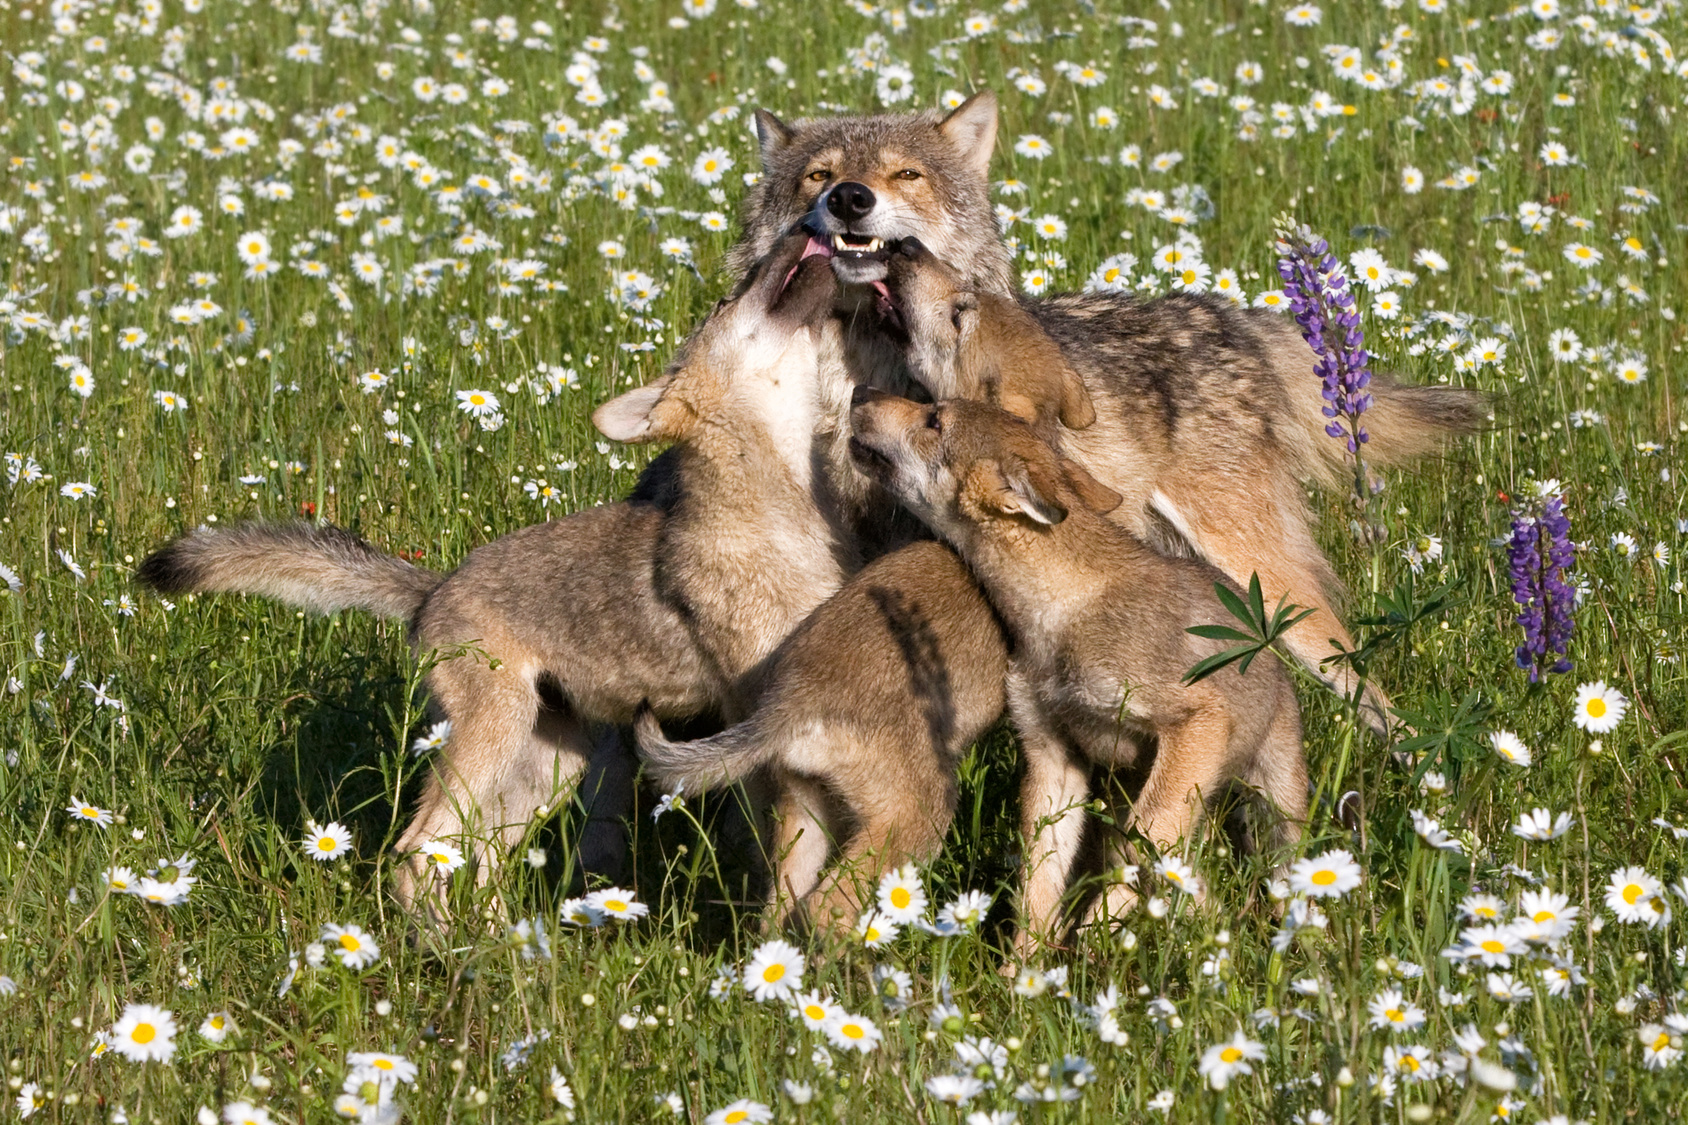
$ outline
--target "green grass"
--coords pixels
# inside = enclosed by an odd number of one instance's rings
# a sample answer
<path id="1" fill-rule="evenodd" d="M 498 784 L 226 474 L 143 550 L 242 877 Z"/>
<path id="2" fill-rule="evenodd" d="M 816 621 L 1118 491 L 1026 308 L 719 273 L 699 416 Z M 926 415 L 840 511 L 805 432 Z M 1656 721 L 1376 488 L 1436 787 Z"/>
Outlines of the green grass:
<path id="1" fill-rule="evenodd" d="M 669 27 L 681 4 L 367 6 L 339 37 L 316 6 L 167 2 L 155 27 L 100 7 L 58 31 L 42 6 L 0 1 L 0 39 L 17 63 L 0 81 L 0 260 L 10 332 L 0 349 L 0 448 L 34 460 L 51 479 L 0 489 L 0 556 L 22 587 L 1 597 L 0 890 L 0 1042 L 13 1092 L 36 1083 L 46 1101 L 32 1120 L 177 1122 L 246 1099 L 291 1122 L 327 1120 L 353 1051 L 396 1051 L 421 1069 L 397 1097 L 415 1122 L 553 1120 L 552 1068 L 573 1084 L 577 1120 L 667 1119 L 670 1092 L 690 1121 L 749 1097 L 785 1120 L 964 1120 L 922 1090 L 968 1034 L 1006 1045 L 1005 1071 L 968 1109 L 1018 1110 L 1022 1121 L 1142 1121 L 1165 1089 L 1172 1119 L 1488 1120 L 1503 1100 L 1511 1120 L 1661 1118 L 1684 1099 L 1683 1063 L 1649 1070 L 1638 1031 L 1680 1010 L 1688 901 L 1664 891 L 1677 917 L 1657 927 L 1620 923 L 1603 902 L 1607 877 L 1633 863 L 1667 884 L 1685 875 L 1681 841 L 1652 819 L 1685 823 L 1681 411 L 1684 80 L 1614 4 L 1593 15 L 1613 52 L 1569 24 L 1475 1 L 1444 13 L 1329 2 L 1317 27 L 1293 28 L 1277 3 L 1035 4 L 969 40 L 956 3 L 930 17 L 770 0 Z M 644 454 L 599 448 L 587 414 L 613 392 L 650 379 L 716 295 L 731 234 L 703 230 L 697 213 L 732 213 L 756 160 L 747 113 L 872 109 L 875 77 L 850 71 L 848 55 L 875 31 L 914 74 L 915 106 L 982 85 L 1004 96 L 996 175 L 1027 185 L 1007 205 L 1067 221 L 1054 287 L 1075 288 L 1110 253 L 1147 257 L 1175 231 L 1125 193 L 1202 184 L 1216 213 L 1193 228 L 1213 269 L 1235 268 L 1250 297 L 1273 281 L 1272 219 L 1288 207 L 1348 253 L 1369 245 L 1417 276 L 1398 321 L 1367 320 L 1372 350 L 1416 382 L 1461 381 L 1495 396 L 1494 428 L 1389 481 L 1378 502 L 1390 542 L 1356 544 L 1343 496 L 1317 496 L 1323 540 L 1362 618 L 1408 574 L 1401 546 L 1426 533 L 1443 545 L 1416 590 L 1446 582 L 1454 598 L 1378 658 L 1372 673 L 1425 734 L 1446 730 L 1445 792 L 1426 792 L 1319 690 L 1302 690 L 1309 763 L 1323 799 L 1305 847 L 1353 851 L 1365 879 L 1281 953 L 1262 863 L 1191 843 L 1210 902 L 1131 916 L 1053 959 L 1082 1004 L 1113 983 L 1126 1044 L 1106 1044 L 1056 989 L 1025 997 L 1000 973 L 1012 903 L 1015 754 L 1005 733 L 970 756 L 951 845 L 927 878 L 934 907 L 974 887 L 997 901 L 983 934 L 941 939 L 910 932 L 882 951 L 813 944 L 807 980 L 884 1031 L 877 1052 L 815 1057 L 825 1037 L 739 990 L 712 1000 L 708 983 L 759 944 L 719 799 L 635 828 L 643 921 L 579 932 L 556 924 L 556 905 L 578 890 L 567 815 L 532 832 L 546 867 L 511 864 L 497 887 L 453 886 L 457 918 L 436 949 L 416 949 L 384 888 L 420 765 L 407 747 L 427 726 L 403 630 L 356 615 L 318 621 L 254 599 L 186 600 L 169 610 L 130 584 L 137 559 L 194 525 L 314 513 L 436 568 L 523 524 L 625 495 Z M 1587 596 L 1577 614 L 1573 673 L 1530 688 L 1511 659 L 1518 637 L 1503 550 L 1512 505 L 1548 477 L 1562 481 Z M 1584 979 L 1559 999 L 1542 989 L 1539 952 L 1515 959 L 1532 997 L 1503 1003 L 1440 952 L 1459 937 L 1461 899 L 1479 889 L 1514 904 L 1525 883 L 1508 864 L 1531 870 L 1583 911 L 1560 951 Z M 548 148 L 542 117 L 561 110 L 587 129 L 624 118 L 623 153 L 658 143 L 675 161 L 628 211 L 601 190 L 602 157 L 581 140 Z M 496 291 L 485 251 L 428 295 L 400 294 L 411 265 L 446 256 L 467 222 L 568 289 Z M 549 185 L 505 190 L 516 214 L 471 197 L 450 215 L 367 143 L 388 134 L 462 184 L 521 164 Z M 1388 1045 L 1421 1044 L 1439 1059 L 1469 1022 L 1516 1090 L 1444 1077 L 1378 1088 Z M 156 67 L 212 100 L 228 81 L 259 146 L 215 161 L 179 143 L 229 127 L 191 119 Z M 90 1055 L 129 1003 L 167 1007 L 180 1027 L 170 1065 Z M 144 871 L 187 853 L 201 882 L 174 908 L 108 893 L 101 872 L 114 863 Z M 1334 75 L 1321 46 L 1373 48 L 1400 24 L 1403 85 L 1371 93 Z M 263 230 L 280 264 L 308 234 L 351 306 L 289 266 L 268 281 L 245 280 L 236 241 Z M 368 970 L 288 965 L 327 922 L 361 924 L 382 951 Z M 1412 82 L 1458 75 L 1461 55 L 1515 83 L 1458 114 L 1409 93 Z M 1576 685 L 1598 679 L 1626 695 L 1630 713 L 1597 747 L 1571 723 Z M 1267 1057 L 1221 1092 L 1205 1085 L 1196 1061 L 1242 1027 Z M 1069 1054 L 1095 1067 L 1075 1102 L 1021 1106 L 1016 1091 Z M 637 314 L 607 299 L 610 238 L 664 291 Z M 1392 986 L 1427 1013 L 1423 1029 L 1396 1035 L 1368 1028 L 1367 1002 Z M 608 107 L 579 105 L 564 68 L 594 34 Z M 341 226 L 334 209 L 365 185 L 405 230 L 362 246 L 374 214 Z M 307 819 L 350 826 L 354 853 L 320 866 L 300 848 Z M 1505 361 L 1467 372 L 1426 342 L 1504 336 Z M 1305 106 L 1320 89 L 1353 106 L 1276 138 L 1271 105 Z M 1508 827 L 1536 806 L 1576 817 L 1561 839 L 1526 843 Z M 1260 62 L 1258 139 L 1239 139 L 1238 64 Z M 546 918 L 554 956 L 528 961 L 504 938 L 508 922 Z M 507 421 L 487 432 L 455 408 L 457 390 L 496 392 Z M 713 199 L 686 169 L 715 144 L 736 161 Z M 1595 362 L 1555 363 L 1547 339 L 1561 327 L 1609 353 Z M 876 964 L 909 972 L 914 1004 L 896 1012 L 875 992 Z M 112 253 L 108 223 L 139 218 L 159 252 Z M 1515 730 L 1535 755 L 1523 771 L 1488 750 L 1490 729 Z M 1431 849 L 1412 829 L 1419 808 L 1464 842 L 1464 855 Z M 541 363 L 573 369 L 575 384 L 542 402 L 528 386 Z M 1125 145 L 1185 158 L 1168 174 L 1120 166 Z M 224 311 L 200 325 L 173 325 L 169 308 L 206 294 Z M 417 76 L 468 86 L 467 104 L 417 101 Z M 668 85 L 673 111 L 641 109 L 640 60 Z M 206 229 L 184 240 L 160 237 L 179 205 L 200 207 Z M 213 1010 L 230 1011 L 242 1032 L 215 1046 L 194 1031 Z M 1359 792 L 1365 827 L 1350 834 L 1329 813 L 1344 791 Z M 1515 217 L 1526 200 L 1556 208 L 1545 234 L 1527 234 Z M 380 288 L 352 278 L 352 254 L 368 249 L 386 269 Z M 97 384 L 87 399 L 72 393 L 60 356 L 83 360 Z M 1681 9 L 1670 5 L 1649 28 L 1688 49 Z M 320 66 L 284 57 L 303 26 L 324 50 Z M 1060 59 L 1101 68 L 1102 85 L 1081 87 L 1054 70 Z M 117 813 L 103 830 L 65 813 L 73 798 Z M 243 217 L 218 212 L 224 176 L 241 184 Z M 1575 240 L 1605 258 L 1585 273 L 1560 253 Z M 558 487 L 563 500 L 544 509 L 524 491 L 530 479 Z M 546 1035 L 513 1070 L 499 1060 L 515 1040 Z M 1481 173 L 1468 191 L 1433 186 L 1461 165 Z M 662 254 L 668 237 L 689 238 L 695 270 Z M 1048 160 L 1014 155 L 1021 134 L 1047 138 Z M 1474 318 L 1408 334 L 1433 309 Z M 78 295 L 134 279 L 137 300 Z M 1649 366 L 1636 386 L 1614 373 L 1631 353 Z M 1566 42 L 1544 53 L 1525 38 L 1553 25 Z M 1444 274 L 1411 265 L 1421 247 L 1446 256 Z M 518 17 L 512 43 L 474 20 Z M 140 142 L 157 150 L 143 173 L 123 159 Z M 258 197 L 270 178 L 292 185 L 290 202 Z M 1546 143 L 1564 144 L 1577 163 L 1544 165 Z M 1178 109 L 1149 107 L 1152 84 L 1174 91 Z M 391 384 L 365 396 L 357 377 L 375 369 Z M 1017 71 L 1040 74 L 1046 93 L 1019 92 Z M 944 988 L 959 1016 L 929 1022 Z M 130 326 L 149 334 L 140 351 L 117 346 Z M 1112 131 L 1089 121 L 1102 105 L 1123 119 Z M 802 1106 L 781 1090 L 787 1079 L 813 1088 Z M 1206 100 L 1190 84 L 1206 76 L 1227 90 Z M 157 391 L 183 396 L 186 412 L 162 411 Z M 1432 183 L 1404 194 L 1407 165 Z M 555 31 L 524 47 L 536 18 Z"/>

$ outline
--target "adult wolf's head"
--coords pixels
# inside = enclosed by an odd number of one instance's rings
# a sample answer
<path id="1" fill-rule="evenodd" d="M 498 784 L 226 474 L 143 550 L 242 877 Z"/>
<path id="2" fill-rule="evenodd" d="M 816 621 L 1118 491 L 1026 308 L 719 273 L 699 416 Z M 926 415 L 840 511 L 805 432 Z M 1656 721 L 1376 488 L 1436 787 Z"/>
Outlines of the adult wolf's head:
<path id="1" fill-rule="evenodd" d="M 764 109 L 756 112 L 764 174 L 745 202 L 743 239 L 733 252 L 730 265 L 741 272 L 766 254 L 793 223 L 802 220 L 834 254 L 834 271 L 845 284 L 869 284 L 884 279 L 889 250 L 902 238 L 917 237 L 941 260 L 959 265 L 973 287 L 1009 293 L 1013 290 L 1011 263 L 998 235 L 989 197 L 988 166 L 995 142 L 997 105 L 994 95 L 983 90 L 946 115 L 936 111 L 907 114 L 806 119 L 788 124 Z"/>

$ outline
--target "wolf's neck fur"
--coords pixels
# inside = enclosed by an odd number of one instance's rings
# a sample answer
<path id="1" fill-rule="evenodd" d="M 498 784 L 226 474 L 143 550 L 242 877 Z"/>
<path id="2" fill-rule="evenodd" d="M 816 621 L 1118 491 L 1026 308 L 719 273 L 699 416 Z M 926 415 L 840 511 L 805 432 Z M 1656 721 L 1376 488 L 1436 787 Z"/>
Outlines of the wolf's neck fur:
<path id="1" fill-rule="evenodd" d="M 826 436 L 818 404 L 804 405 L 796 387 L 790 396 L 776 394 L 752 408 L 737 395 L 719 405 L 719 415 L 705 416 L 679 453 L 680 494 L 665 532 L 663 585 L 682 605 L 702 649 L 713 658 L 735 707 L 747 707 L 757 693 L 755 672 L 787 634 L 858 567 L 849 535 L 840 531 L 824 473 L 814 472 Z"/>
<path id="2" fill-rule="evenodd" d="M 1134 542 L 1105 519 L 1076 504 L 1062 523 L 1049 527 L 999 522 L 986 529 L 974 525 L 957 545 L 1018 642 L 1046 652 L 1095 601 L 1104 598 L 1129 564 Z"/>

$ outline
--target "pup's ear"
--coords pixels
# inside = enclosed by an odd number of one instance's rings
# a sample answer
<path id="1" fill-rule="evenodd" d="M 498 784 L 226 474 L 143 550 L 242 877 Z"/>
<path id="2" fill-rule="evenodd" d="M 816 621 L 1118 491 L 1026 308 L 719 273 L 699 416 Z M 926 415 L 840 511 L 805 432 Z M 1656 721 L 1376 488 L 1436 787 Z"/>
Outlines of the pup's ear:
<path id="1" fill-rule="evenodd" d="M 951 142 L 977 175 L 986 177 L 997 131 L 997 101 L 993 92 L 987 89 L 978 92 L 952 111 L 936 128 Z"/>
<path id="2" fill-rule="evenodd" d="M 1061 396 L 1058 415 L 1060 422 L 1069 429 L 1079 430 L 1090 426 L 1097 418 L 1092 400 L 1079 375 L 1064 362 L 1061 366 Z"/>
<path id="3" fill-rule="evenodd" d="M 996 486 L 988 501 L 991 507 L 1004 515 L 1022 515 L 1041 525 L 1050 526 L 1060 523 L 1068 516 L 1068 510 L 1059 500 L 1053 482 L 1043 479 L 1022 460 L 1007 465 L 992 462 L 980 467 L 994 473 Z"/>
<path id="4" fill-rule="evenodd" d="M 789 143 L 795 135 L 795 131 L 767 109 L 760 109 L 755 110 L 754 119 L 760 155 L 765 171 L 769 170 L 770 163 L 775 154 Z"/>
<path id="5" fill-rule="evenodd" d="M 665 375 L 651 383 L 623 394 L 601 405 L 592 415 L 592 423 L 604 436 L 616 441 L 632 444 L 645 443 L 675 436 L 678 409 L 675 404 L 665 403 L 664 396 L 670 385 L 672 376 Z"/>
<path id="6" fill-rule="evenodd" d="M 1098 481 L 1075 461 L 1063 457 L 1060 461 L 1060 467 L 1063 477 L 1087 508 L 1100 515 L 1105 515 L 1116 509 L 1123 501 L 1122 495 Z"/>

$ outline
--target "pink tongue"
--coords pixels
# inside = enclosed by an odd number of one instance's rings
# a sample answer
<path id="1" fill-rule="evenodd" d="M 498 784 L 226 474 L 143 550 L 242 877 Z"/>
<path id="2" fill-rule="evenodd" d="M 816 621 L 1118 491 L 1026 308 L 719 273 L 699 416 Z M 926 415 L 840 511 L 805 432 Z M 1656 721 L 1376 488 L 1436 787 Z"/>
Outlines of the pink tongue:
<path id="1" fill-rule="evenodd" d="M 798 263 L 793 265 L 783 280 L 780 290 L 781 294 L 790 283 L 802 261 L 812 256 L 832 257 L 833 253 L 830 247 L 811 235 L 808 240 Z"/>
<path id="2" fill-rule="evenodd" d="M 883 280 L 876 280 L 871 283 L 871 287 L 880 295 L 888 306 L 891 302 L 891 296 L 887 286 Z"/>

